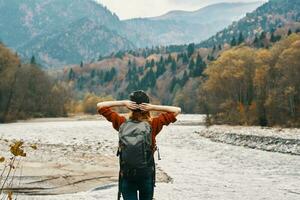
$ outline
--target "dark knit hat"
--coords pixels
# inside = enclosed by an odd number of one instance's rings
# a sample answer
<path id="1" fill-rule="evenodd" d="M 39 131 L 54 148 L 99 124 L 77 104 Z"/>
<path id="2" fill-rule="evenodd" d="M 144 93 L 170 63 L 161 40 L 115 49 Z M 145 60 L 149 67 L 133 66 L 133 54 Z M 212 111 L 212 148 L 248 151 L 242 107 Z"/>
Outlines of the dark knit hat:
<path id="1" fill-rule="evenodd" d="M 139 91 L 135 91 L 130 94 L 130 100 L 136 102 L 138 104 L 145 103 L 149 103 L 149 98 L 147 94 L 142 90 L 137 90 Z"/>

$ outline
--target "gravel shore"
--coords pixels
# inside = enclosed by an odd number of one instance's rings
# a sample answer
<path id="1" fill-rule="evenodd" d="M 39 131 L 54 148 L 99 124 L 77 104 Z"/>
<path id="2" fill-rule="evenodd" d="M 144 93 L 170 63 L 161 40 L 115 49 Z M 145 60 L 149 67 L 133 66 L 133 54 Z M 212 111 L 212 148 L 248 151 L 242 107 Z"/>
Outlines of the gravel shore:
<path id="1" fill-rule="evenodd" d="M 272 128 L 260 127 L 250 126 L 252 127 L 236 126 L 217 125 L 209 127 L 202 127 L 196 132 L 199 136 L 207 138 L 215 142 L 220 142 L 240 146 L 256 149 L 274 152 L 285 153 L 296 155 L 300 155 L 300 129 L 284 128 Z"/>
<path id="2" fill-rule="evenodd" d="M 159 181 L 155 190 L 155 200 L 179 200 L 183 199 L 196 200 L 202 199 L 211 200 L 280 200 L 284 199 L 293 200 L 298 200 L 300 196 L 299 186 L 300 182 L 300 156 L 293 155 L 289 152 L 285 153 L 271 152 L 277 150 L 264 151 L 248 148 L 247 145 L 257 147 L 262 137 L 266 137 L 270 139 L 269 143 L 263 142 L 268 148 L 275 139 L 280 141 L 299 140 L 299 129 L 293 129 L 226 126 L 213 126 L 206 128 L 203 124 L 203 116 L 197 115 L 180 115 L 177 122 L 164 128 L 157 138 L 162 160 L 157 161 Z M 115 199 L 117 194 L 117 182 L 118 160 L 115 155 L 118 141 L 117 133 L 107 121 L 91 118 L 81 118 L 65 119 L 36 120 L 0 125 L 0 151 L 3 156 L 9 157 L 8 146 L 11 141 L 21 139 L 28 144 L 37 144 L 38 149 L 34 151 L 28 151 L 28 156 L 21 161 L 23 172 L 20 178 L 17 171 L 17 180 L 21 179 L 20 184 L 14 190 L 18 200 L 108 200 Z M 236 145 L 228 145 L 230 141 Z"/>

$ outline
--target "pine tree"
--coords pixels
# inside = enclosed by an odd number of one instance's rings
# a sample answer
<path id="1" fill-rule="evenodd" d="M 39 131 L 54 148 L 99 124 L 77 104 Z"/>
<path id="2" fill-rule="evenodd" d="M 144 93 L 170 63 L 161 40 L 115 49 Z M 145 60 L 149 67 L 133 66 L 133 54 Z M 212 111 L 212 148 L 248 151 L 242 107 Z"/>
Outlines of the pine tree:
<path id="1" fill-rule="evenodd" d="M 100 83 L 101 84 L 105 83 L 104 82 L 104 74 L 103 70 L 99 70 L 98 72 L 97 70 L 97 76 L 98 80 Z"/>
<path id="2" fill-rule="evenodd" d="M 90 77 L 93 78 L 95 77 L 96 73 L 95 69 L 93 69 L 90 74 Z"/>
<path id="3" fill-rule="evenodd" d="M 213 55 L 208 55 L 207 58 L 207 60 L 212 61 L 216 60 L 215 59 Z"/>
<path id="4" fill-rule="evenodd" d="M 72 68 L 71 68 L 68 75 L 68 80 L 74 80 L 75 76 L 75 74 Z"/>
<path id="5" fill-rule="evenodd" d="M 145 50 L 142 51 L 142 55 L 145 59 L 147 56 L 147 54 Z"/>
<path id="6" fill-rule="evenodd" d="M 177 57 L 176 61 L 179 62 L 179 61 L 182 56 L 182 54 L 180 52 L 178 55 L 177 53 Z"/>
<path id="7" fill-rule="evenodd" d="M 150 67 L 152 67 L 150 68 L 154 67 L 155 64 L 154 59 L 151 59 Z"/>
<path id="8" fill-rule="evenodd" d="M 190 58 L 194 52 L 195 50 L 195 44 L 194 43 L 190 43 L 187 48 L 188 58 Z"/>
<path id="9" fill-rule="evenodd" d="M 201 66 L 203 62 L 202 57 L 201 58 L 200 54 L 198 54 L 196 60 L 196 66 Z"/>
<path id="10" fill-rule="evenodd" d="M 214 45 L 212 51 L 213 52 L 215 52 L 216 48 L 216 45 Z"/>
<path id="11" fill-rule="evenodd" d="M 36 65 L 36 60 L 34 55 L 31 57 L 30 64 L 35 65 Z"/>
<path id="12" fill-rule="evenodd" d="M 169 90 L 169 92 L 173 92 L 175 86 L 177 82 L 177 81 L 176 77 L 173 77 L 170 83 Z"/>
<path id="13" fill-rule="evenodd" d="M 234 35 L 231 41 L 231 45 L 232 47 L 237 45 L 237 43 L 235 38 Z"/>
<path id="14" fill-rule="evenodd" d="M 259 40 L 257 36 L 255 36 L 255 38 L 253 42 L 253 45 L 257 48 L 261 47 L 260 46 Z"/>
<path id="15" fill-rule="evenodd" d="M 288 31 L 288 36 L 292 34 L 292 30 L 290 28 Z"/>
<path id="16" fill-rule="evenodd" d="M 222 50 L 222 47 L 220 43 L 218 46 L 219 51 L 220 50 Z"/>
<path id="17" fill-rule="evenodd" d="M 195 59 L 191 59 L 188 67 L 189 67 L 190 72 L 194 70 L 195 63 L 194 60 Z"/>
<path id="18" fill-rule="evenodd" d="M 276 41 L 273 31 L 271 34 L 270 41 L 272 42 L 276 42 Z"/>
<path id="19" fill-rule="evenodd" d="M 180 80 L 180 84 L 182 88 L 188 80 L 189 78 L 186 70 L 185 69 L 182 79 Z"/>
<path id="20" fill-rule="evenodd" d="M 162 63 L 158 63 L 157 67 L 156 76 L 157 77 L 161 76 L 166 70 L 165 65 L 163 62 Z"/>
<path id="21" fill-rule="evenodd" d="M 167 63 L 171 63 L 172 62 L 172 58 L 171 54 L 169 54 L 167 59 Z"/>
<path id="22" fill-rule="evenodd" d="M 201 57 L 198 53 L 196 61 L 196 66 L 194 71 L 193 76 L 198 77 L 196 76 L 201 76 L 203 72 L 206 67 L 206 64 L 202 59 Z"/>
<path id="23" fill-rule="evenodd" d="M 83 88 L 84 82 L 84 78 L 81 76 L 80 76 L 77 81 L 77 87 L 79 91 L 80 89 L 80 92 Z"/>
<path id="24" fill-rule="evenodd" d="M 154 73 L 152 69 L 152 67 L 148 72 L 148 79 L 149 83 L 148 83 L 150 88 L 153 88 L 154 87 L 156 82 L 156 78 Z"/>
<path id="25" fill-rule="evenodd" d="M 262 48 L 265 47 L 266 32 L 263 31 L 260 36 L 259 41 L 259 45 L 257 46 Z"/>
<path id="26" fill-rule="evenodd" d="M 177 66 L 176 62 L 173 58 L 171 66 L 171 70 L 174 74 L 176 72 Z"/>
<path id="27" fill-rule="evenodd" d="M 105 83 L 111 80 L 109 79 L 111 78 L 110 75 L 110 71 L 106 71 L 104 74 L 104 81 Z"/>
<path id="28" fill-rule="evenodd" d="M 266 33 L 263 31 L 261 34 L 259 39 L 262 41 L 263 40 L 266 38 Z"/>
<path id="29" fill-rule="evenodd" d="M 82 69 L 83 67 L 83 61 L 81 61 L 80 66 Z"/>
<path id="30" fill-rule="evenodd" d="M 149 68 L 151 65 L 149 61 L 147 60 L 146 59 L 145 69 Z"/>
<path id="31" fill-rule="evenodd" d="M 163 56 L 161 56 L 160 59 L 159 64 L 163 64 L 164 62 Z"/>
<path id="32" fill-rule="evenodd" d="M 243 32 L 240 32 L 238 40 L 238 45 L 242 44 L 244 41 L 244 37 L 242 33 Z"/>
<path id="33" fill-rule="evenodd" d="M 274 43 L 275 42 L 279 41 L 281 38 L 281 36 L 279 35 L 275 36 L 274 33 L 271 33 L 270 41 Z"/>
<path id="34" fill-rule="evenodd" d="M 185 53 L 183 53 L 183 64 L 188 64 L 189 60 L 187 54 Z"/>
<path id="35" fill-rule="evenodd" d="M 111 80 L 114 76 L 115 76 L 117 72 L 114 66 L 110 71 Z"/>

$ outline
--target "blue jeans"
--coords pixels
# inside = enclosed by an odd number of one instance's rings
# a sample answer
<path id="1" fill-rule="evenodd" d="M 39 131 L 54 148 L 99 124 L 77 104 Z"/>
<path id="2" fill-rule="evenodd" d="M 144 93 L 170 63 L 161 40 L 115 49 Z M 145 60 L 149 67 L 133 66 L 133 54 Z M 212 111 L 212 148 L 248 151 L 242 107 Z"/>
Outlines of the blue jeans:
<path id="1" fill-rule="evenodd" d="M 148 177 L 138 180 L 128 180 L 124 178 L 123 179 L 121 184 L 121 188 L 122 194 L 124 200 L 152 200 L 153 198 L 154 186 L 152 177 Z M 139 198 L 137 198 L 137 191 L 139 191 Z"/>

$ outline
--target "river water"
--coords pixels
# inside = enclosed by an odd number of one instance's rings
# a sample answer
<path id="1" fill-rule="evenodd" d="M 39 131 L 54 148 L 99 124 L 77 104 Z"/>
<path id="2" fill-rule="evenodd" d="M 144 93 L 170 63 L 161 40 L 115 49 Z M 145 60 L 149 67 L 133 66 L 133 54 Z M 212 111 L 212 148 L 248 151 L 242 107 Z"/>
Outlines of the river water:
<path id="1" fill-rule="evenodd" d="M 202 121 L 202 116 L 194 115 L 181 115 L 177 123 L 164 127 L 157 139 L 162 159 L 156 164 L 173 179 L 171 183 L 158 183 L 155 192 L 155 200 L 200 200 L 202 199 L 211 200 L 300 200 L 300 156 L 269 152 L 252 149 L 220 143 L 216 143 L 200 137 L 194 131 L 206 128 L 197 122 Z M 88 121 L 41 121 L 25 122 L 0 125 L 0 137 L 10 139 L 17 138 L 21 138 L 25 140 L 54 144 L 58 143 L 63 144 L 93 143 L 99 141 L 105 144 L 103 148 L 99 150 L 99 153 L 114 156 L 117 142 L 117 135 L 111 126 L 109 122 L 98 120 L 92 120 Z M 117 195 L 117 187 L 115 183 L 107 187 L 95 188 L 88 191 L 72 194 L 52 196 L 23 196 L 19 195 L 18 199 L 38 200 L 42 199 L 73 200 L 85 199 L 94 200 L 94 199 L 109 200 L 116 199 Z"/>

